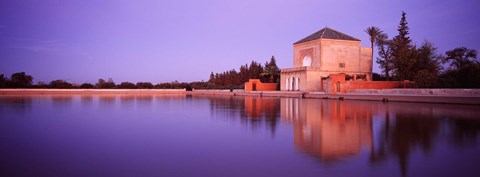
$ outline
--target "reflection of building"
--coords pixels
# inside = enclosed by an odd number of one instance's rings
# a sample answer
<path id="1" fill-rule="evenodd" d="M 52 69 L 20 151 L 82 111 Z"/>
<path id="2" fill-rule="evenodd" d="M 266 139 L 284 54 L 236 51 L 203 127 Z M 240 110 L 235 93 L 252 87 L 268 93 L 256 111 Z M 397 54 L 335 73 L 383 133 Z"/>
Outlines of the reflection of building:
<path id="1" fill-rule="evenodd" d="M 368 80 L 371 80 L 372 68 L 372 49 L 369 47 L 360 47 L 360 40 L 326 27 L 323 29 L 293 44 L 294 51 L 293 68 L 281 69 L 281 90 L 319 91 L 323 89 L 322 78 L 325 78 L 332 74 L 344 73 Z"/>
<path id="2" fill-rule="evenodd" d="M 353 103 L 338 101 L 325 100 L 318 104 L 318 100 L 301 99 L 291 98 L 286 98 L 281 100 L 281 114 L 282 120 L 288 121 L 293 123 L 294 131 L 294 142 L 297 147 L 306 152 L 325 160 L 335 159 L 351 155 L 358 154 L 363 146 L 372 144 L 372 110 Z"/>

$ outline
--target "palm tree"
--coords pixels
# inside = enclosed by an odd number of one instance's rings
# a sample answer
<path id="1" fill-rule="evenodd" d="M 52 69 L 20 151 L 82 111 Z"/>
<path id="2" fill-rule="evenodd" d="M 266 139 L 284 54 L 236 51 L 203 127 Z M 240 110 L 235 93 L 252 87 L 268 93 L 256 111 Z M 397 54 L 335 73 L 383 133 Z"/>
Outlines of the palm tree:
<path id="1" fill-rule="evenodd" d="M 373 62 L 374 48 L 374 44 L 376 40 L 378 35 L 382 33 L 383 33 L 381 29 L 377 27 L 373 26 L 369 27 L 364 31 L 370 36 L 371 47 L 372 49 L 372 60 Z"/>
<path id="2" fill-rule="evenodd" d="M 380 28 L 373 26 L 369 27 L 364 31 L 370 36 L 370 40 L 372 49 L 372 58 L 373 56 L 373 50 L 374 44 L 376 40 L 378 35 L 382 33 L 382 30 Z"/>
<path id="3" fill-rule="evenodd" d="M 280 74 L 280 71 L 278 67 L 275 65 L 272 65 L 265 67 L 263 71 L 260 75 L 261 76 L 269 76 L 270 78 L 270 83 L 275 83 L 276 81 L 276 77 L 277 79 Z"/>

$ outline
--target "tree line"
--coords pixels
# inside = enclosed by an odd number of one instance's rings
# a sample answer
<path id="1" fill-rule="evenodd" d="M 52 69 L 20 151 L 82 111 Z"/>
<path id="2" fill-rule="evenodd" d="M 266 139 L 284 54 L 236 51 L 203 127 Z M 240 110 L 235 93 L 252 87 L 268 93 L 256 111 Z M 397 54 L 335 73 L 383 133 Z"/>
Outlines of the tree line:
<path id="1" fill-rule="evenodd" d="M 223 73 L 215 73 L 211 72 L 210 77 L 208 82 L 213 84 L 215 88 L 225 89 L 226 88 L 231 89 L 235 88 L 239 89 L 244 87 L 244 83 L 251 79 L 259 79 L 263 82 L 268 83 L 278 83 L 280 76 L 280 70 L 278 67 L 274 56 L 272 56 L 270 60 L 266 62 L 263 67 L 259 62 L 253 61 L 249 64 L 241 65 L 238 72 L 234 69 L 222 72 Z"/>
<path id="2" fill-rule="evenodd" d="M 414 81 L 418 87 L 427 88 L 480 88 L 480 63 L 477 59 L 477 50 L 464 47 L 459 47 L 445 52 L 445 54 L 439 53 L 433 43 L 429 41 L 425 41 L 419 46 L 413 43 L 409 35 L 409 28 L 406 19 L 406 13 L 402 12 L 400 23 L 397 29 L 398 34 L 391 38 L 379 28 L 374 26 L 368 28 L 364 31 L 369 35 L 372 48 L 372 58 L 374 46 L 378 49 L 378 57 L 375 59 L 383 73 L 374 75 L 374 80 L 409 80 Z"/>
<path id="3" fill-rule="evenodd" d="M 243 89 L 244 85 L 243 84 L 249 80 L 247 79 L 260 79 L 265 82 L 277 82 L 279 79 L 280 71 L 276 64 L 275 58 L 273 56 L 264 66 L 253 60 L 250 65 L 241 65 L 239 73 L 234 69 L 220 73 L 214 73 L 212 72 L 208 81 L 182 82 L 177 81 L 154 84 L 150 82 L 139 82 L 135 83 L 131 82 L 122 82 L 117 84 L 110 78 L 106 80 L 104 79 L 100 79 L 95 83 L 85 83 L 81 84 L 71 83 L 65 80 L 54 80 L 49 83 L 39 82 L 37 84 L 33 84 L 33 76 L 29 75 L 24 72 L 13 73 L 9 79 L 4 74 L 0 74 L 0 88 L 51 88 L 74 89 L 185 89 L 189 90 L 194 89 Z"/>

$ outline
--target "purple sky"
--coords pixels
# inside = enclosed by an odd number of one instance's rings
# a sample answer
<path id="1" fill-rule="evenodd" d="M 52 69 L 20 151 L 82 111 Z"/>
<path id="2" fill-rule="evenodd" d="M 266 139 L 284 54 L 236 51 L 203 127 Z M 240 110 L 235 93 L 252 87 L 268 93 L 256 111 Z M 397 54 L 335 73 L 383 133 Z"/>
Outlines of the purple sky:
<path id="1" fill-rule="evenodd" d="M 153 0 L 149 1 L 137 0 L 113 1 L 83 0 L 74 1 L 64 0 L 0 0 L 0 72 L 8 76 L 15 72 L 24 71 L 34 76 L 34 82 L 61 79 L 74 83 L 95 82 L 100 78 L 112 78 L 116 82 L 127 81 L 136 82 L 140 81 L 159 82 L 208 80 L 210 72 L 220 72 L 236 68 L 253 60 L 264 63 L 274 55 L 280 68 L 292 67 L 293 53 L 292 43 L 327 26 L 362 40 L 362 46 L 369 46 L 368 36 L 363 30 L 370 26 L 378 26 L 391 36 L 395 36 L 402 10 L 406 11 L 412 39 L 419 45 L 425 40 L 433 42 L 441 53 L 462 46 L 480 50 L 480 17 L 479 13 L 480 1 L 476 0 L 377 0 L 371 1 L 347 0 L 301 0 L 283 1 L 241 0 L 237 1 L 215 0 Z M 380 72 L 375 62 L 373 72 Z"/>

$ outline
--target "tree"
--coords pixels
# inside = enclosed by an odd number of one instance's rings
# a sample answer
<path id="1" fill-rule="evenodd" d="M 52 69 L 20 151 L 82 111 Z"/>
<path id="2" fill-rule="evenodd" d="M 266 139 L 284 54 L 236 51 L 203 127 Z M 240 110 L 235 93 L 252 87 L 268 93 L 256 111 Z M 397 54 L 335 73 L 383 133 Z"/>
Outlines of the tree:
<path id="1" fill-rule="evenodd" d="M 372 72 L 372 80 L 375 81 L 385 81 L 386 80 L 385 76 L 379 74 L 374 72 L 373 74 Z"/>
<path id="2" fill-rule="evenodd" d="M 383 32 L 380 28 L 373 26 L 369 27 L 364 31 L 369 35 L 371 44 L 372 51 L 371 53 L 372 57 L 372 61 L 373 61 L 374 51 L 374 45 L 377 39 L 379 34 L 383 33 Z"/>
<path id="3" fill-rule="evenodd" d="M 416 62 L 412 67 L 412 72 L 415 73 L 414 79 L 413 79 L 418 87 L 429 88 L 438 86 L 439 73 L 441 68 L 440 63 L 442 56 L 439 54 L 437 54 L 437 50 L 431 42 L 425 41 L 420 48 L 413 47 L 413 52 L 412 56 Z"/>
<path id="4" fill-rule="evenodd" d="M 248 69 L 249 77 L 247 78 L 252 79 L 260 79 L 260 75 L 263 71 L 263 68 L 260 63 L 256 63 L 258 62 L 252 60 L 252 61 Z"/>
<path id="5" fill-rule="evenodd" d="M 402 80 L 413 80 L 415 73 L 411 72 L 412 67 L 415 63 L 411 56 L 412 55 L 411 51 L 412 47 L 411 40 L 409 36 L 409 29 L 408 24 L 406 20 L 406 13 L 402 11 L 402 15 L 398 29 L 399 34 L 394 37 L 391 44 L 394 69 L 397 79 Z"/>
<path id="6" fill-rule="evenodd" d="M 0 88 L 6 88 L 8 86 L 8 82 L 9 82 L 8 78 L 5 77 L 4 74 L 0 74 Z"/>
<path id="7" fill-rule="evenodd" d="M 42 81 L 38 81 L 40 82 L 36 82 L 38 83 L 32 87 L 36 88 L 48 88 L 49 85 Z"/>
<path id="8" fill-rule="evenodd" d="M 80 88 L 88 89 L 89 88 L 94 88 L 94 85 L 89 83 L 84 83 L 80 85 Z"/>
<path id="9" fill-rule="evenodd" d="M 212 82 L 213 83 L 215 79 L 215 76 L 213 72 L 211 72 L 209 79 L 208 83 L 209 82 Z"/>
<path id="10" fill-rule="evenodd" d="M 465 47 L 460 47 L 446 52 L 446 58 L 443 60 L 446 62 L 450 62 L 450 66 L 451 65 L 457 69 L 459 69 L 470 64 L 472 64 L 476 61 L 477 55 L 477 51 L 473 49 L 468 49 Z"/>
<path id="11" fill-rule="evenodd" d="M 73 87 L 72 84 L 71 84 L 68 82 L 64 80 L 53 80 L 55 81 L 51 81 L 49 85 L 49 88 L 71 88 Z"/>
<path id="12" fill-rule="evenodd" d="M 11 84 L 11 86 L 15 88 L 23 88 L 30 87 L 32 84 L 33 77 L 29 75 L 26 75 L 25 72 L 19 72 L 11 75 L 11 80 L 10 78 Z"/>
<path id="13" fill-rule="evenodd" d="M 125 89 L 135 89 L 136 87 L 134 83 L 128 82 L 121 82 L 119 86 L 118 84 L 118 88 Z"/>
<path id="14" fill-rule="evenodd" d="M 382 69 L 383 72 L 385 77 L 385 80 L 390 80 L 391 73 L 392 67 L 393 69 L 392 55 L 391 40 L 388 39 L 388 35 L 382 32 L 377 35 L 376 43 L 375 43 L 378 49 L 379 49 L 378 54 L 376 61 L 379 65 L 380 69 Z"/>
<path id="15" fill-rule="evenodd" d="M 137 88 L 144 89 L 153 89 L 154 87 L 152 83 L 148 82 L 137 82 L 136 85 Z"/>
<path id="16" fill-rule="evenodd" d="M 260 75 L 260 76 L 264 76 L 269 77 L 269 82 L 272 83 L 276 83 L 278 79 L 280 76 L 280 70 L 276 64 L 276 61 L 274 56 L 272 56 L 269 62 L 266 63 L 263 71 Z"/>
<path id="17" fill-rule="evenodd" d="M 99 79 L 97 83 L 96 82 L 96 87 L 99 88 L 107 89 L 110 88 L 115 88 L 116 85 L 115 84 L 113 80 L 114 79 L 109 78 L 108 82 L 107 82 L 103 79 Z"/>
<path id="18" fill-rule="evenodd" d="M 463 88 L 480 88 L 480 63 L 477 59 L 477 51 L 473 49 L 468 49 L 464 47 L 460 47 L 446 52 L 446 56 L 443 62 L 450 63 L 450 67 L 441 75 L 442 86 L 446 87 Z"/>
<path id="19" fill-rule="evenodd" d="M 11 75 L 10 83 L 10 87 L 17 88 L 21 88 L 30 87 L 32 84 L 33 77 L 29 75 L 26 75 L 25 72 L 19 72 Z"/>

